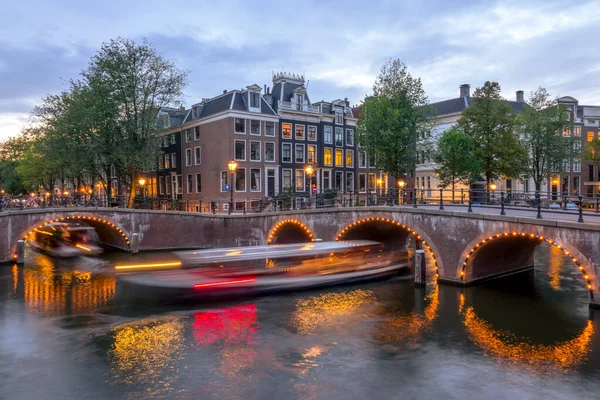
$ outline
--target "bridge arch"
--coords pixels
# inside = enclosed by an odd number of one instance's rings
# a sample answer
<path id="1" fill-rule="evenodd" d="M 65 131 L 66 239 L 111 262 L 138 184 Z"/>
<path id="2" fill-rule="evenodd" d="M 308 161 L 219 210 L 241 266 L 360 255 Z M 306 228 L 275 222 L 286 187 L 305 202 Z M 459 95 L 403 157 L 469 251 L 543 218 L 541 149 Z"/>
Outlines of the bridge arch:
<path id="1" fill-rule="evenodd" d="M 486 271 L 483 264 L 499 254 L 504 256 L 503 262 L 511 271 L 519 268 L 519 262 L 521 267 L 526 263 L 533 266 L 533 253 L 536 247 L 545 242 L 559 250 L 575 264 L 581 273 L 591 300 L 594 301 L 594 295 L 596 276 L 592 263 L 575 247 L 568 243 L 561 243 L 556 240 L 534 233 L 512 231 L 482 236 L 470 242 L 466 249 L 463 253 L 457 266 L 457 275 L 461 282 L 468 283 L 485 278 Z"/>
<path id="2" fill-rule="evenodd" d="M 439 253 L 432 241 L 426 233 L 411 228 L 398 221 L 389 218 L 381 217 L 367 217 L 351 223 L 347 225 L 337 232 L 335 240 L 337 241 L 347 239 L 356 239 L 359 237 L 353 237 L 351 233 L 363 228 L 368 228 L 369 225 L 380 224 L 384 224 L 406 233 L 405 239 L 413 237 L 417 240 L 417 243 L 421 242 L 421 248 L 429 252 L 434 263 L 436 280 L 440 275 L 440 268 L 443 272 L 443 266 L 440 258 L 438 255 Z M 380 240 L 380 238 L 371 236 L 372 237 L 367 236 L 365 239 Z"/>
<path id="3" fill-rule="evenodd" d="M 28 240 L 32 235 L 36 229 L 40 229 L 54 222 L 75 222 L 80 221 L 84 222 L 95 229 L 101 243 L 110 246 L 127 250 L 130 248 L 130 236 L 120 225 L 106 218 L 93 215 L 78 214 L 72 215 L 45 220 L 31 227 L 19 237 L 24 240 Z"/>
<path id="4" fill-rule="evenodd" d="M 311 230 L 302 222 L 296 219 L 286 219 L 278 222 L 271 230 L 268 237 L 267 244 L 287 244 L 291 243 L 314 242 L 315 238 Z"/>

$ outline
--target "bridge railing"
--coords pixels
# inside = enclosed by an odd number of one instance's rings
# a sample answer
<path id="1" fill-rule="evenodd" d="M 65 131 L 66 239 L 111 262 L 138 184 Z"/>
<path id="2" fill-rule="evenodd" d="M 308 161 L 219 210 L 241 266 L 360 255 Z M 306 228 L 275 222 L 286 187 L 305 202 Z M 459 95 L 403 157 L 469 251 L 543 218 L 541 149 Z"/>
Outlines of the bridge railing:
<path id="1" fill-rule="evenodd" d="M 220 214 L 234 213 L 253 213 L 348 207 L 374 206 L 381 207 L 423 207 L 444 209 L 450 207 L 471 211 L 476 208 L 480 211 L 484 208 L 496 208 L 501 215 L 517 214 L 512 210 L 527 209 L 537 211 L 536 216 L 542 219 L 542 214 L 549 211 L 579 214 L 578 221 L 583 223 L 583 215 L 589 212 L 599 213 L 600 196 L 585 196 L 579 193 L 555 192 L 532 192 L 504 190 L 461 189 L 454 190 L 448 189 L 405 188 L 403 189 L 387 189 L 348 191 L 327 190 L 310 193 L 289 193 L 271 197 L 247 199 L 234 199 L 233 203 L 223 199 L 209 199 L 177 200 L 166 198 L 136 197 L 133 202 L 133 208 L 140 209 Z M 0 211 L 58 207 L 125 207 L 129 206 L 127 196 L 114 196 L 110 199 L 84 194 L 54 195 L 5 196 L 0 198 Z"/>

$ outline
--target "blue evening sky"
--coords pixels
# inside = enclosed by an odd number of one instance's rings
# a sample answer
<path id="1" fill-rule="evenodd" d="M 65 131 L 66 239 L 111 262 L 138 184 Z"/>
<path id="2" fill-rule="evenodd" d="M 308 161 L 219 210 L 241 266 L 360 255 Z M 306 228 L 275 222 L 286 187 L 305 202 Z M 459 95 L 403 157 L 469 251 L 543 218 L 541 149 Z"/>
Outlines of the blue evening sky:
<path id="1" fill-rule="evenodd" d="M 271 73 L 282 71 L 303 73 L 310 82 L 308 89 L 313 102 L 348 97 L 352 105 L 357 104 L 368 94 L 380 67 L 388 58 L 399 58 L 407 64 L 413 76 L 421 77 L 430 100 L 435 101 L 458 96 L 458 85 L 470 83 L 472 90 L 487 80 L 500 81 L 505 97 L 513 99 L 515 90 L 523 89 L 527 93 L 543 85 L 554 95 L 572 95 L 583 104 L 600 104 L 600 53 L 598 49 L 600 1 L 545 0 L 496 1 L 458 0 L 386 1 L 330 0 L 290 2 L 268 1 L 195 1 L 179 3 L 148 0 L 63 1 L 31 0 L 4 4 L 0 29 L 0 140 L 16 133 L 27 123 L 31 110 L 41 97 L 66 88 L 66 80 L 77 76 L 103 41 L 120 36 L 136 40 L 148 38 L 165 57 L 174 58 L 179 67 L 190 71 L 190 83 L 186 91 L 185 105 L 189 106 L 204 97 L 213 97 L 225 89 L 238 89 L 254 83 L 271 86 Z"/>

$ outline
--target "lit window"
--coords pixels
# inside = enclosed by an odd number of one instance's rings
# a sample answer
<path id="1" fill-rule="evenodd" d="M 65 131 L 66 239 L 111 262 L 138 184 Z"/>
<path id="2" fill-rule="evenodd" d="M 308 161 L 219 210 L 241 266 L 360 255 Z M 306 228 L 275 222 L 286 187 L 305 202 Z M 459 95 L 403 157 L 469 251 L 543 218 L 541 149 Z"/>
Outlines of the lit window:
<path id="1" fill-rule="evenodd" d="M 285 124 L 282 124 L 282 138 L 285 139 L 290 139 L 292 138 L 291 131 L 291 124 L 287 123 L 283 123 Z"/>
<path id="2" fill-rule="evenodd" d="M 570 135 L 570 129 L 568 127 L 564 127 L 563 130 L 563 137 L 569 137 Z"/>
<path id="3" fill-rule="evenodd" d="M 274 162 L 275 160 L 275 143 L 273 142 L 265 142 L 265 162 Z"/>
<path id="4" fill-rule="evenodd" d="M 343 150 L 339 149 L 336 149 L 335 152 L 335 165 L 338 166 L 342 167 L 344 166 L 343 161 Z"/>
<path id="5" fill-rule="evenodd" d="M 332 144 L 332 127 L 330 126 L 324 126 L 324 143 L 327 144 Z"/>
<path id="6" fill-rule="evenodd" d="M 330 148 L 325 148 L 324 151 L 324 165 L 329 166 L 333 165 L 332 164 L 332 149 Z"/>
<path id="7" fill-rule="evenodd" d="M 354 151 L 352 150 L 346 150 L 346 166 L 349 167 L 354 167 Z"/>
<path id="8" fill-rule="evenodd" d="M 335 145 L 338 146 L 343 146 L 343 128 L 336 128 L 335 131 Z"/>
<path id="9" fill-rule="evenodd" d="M 237 118 L 235 118 L 235 133 L 245 134 L 245 119 Z"/>
<path id="10" fill-rule="evenodd" d="M 245 161 L 245 148 L 246 142 L 243 140 L 235 140 L 235 157 L 234 155 L 235 160 Z"/>
<path id="11" fill-rule="evenodd" d="M 261 159 L 261 142 L 257 141 L 250 141 L 250 161 L 260 161 Z"/>
<path id="12" fill-rule="evenodd" d="M 250 134 L 253 135 L 260 135 L 260 121 L 256 120 L 251 120 L 251 129 Z"/>
<path id="13" fill-rule="evenodd" d="M 307 136 L 309 141 L 316 141 L 317 139 L 317 127 L 315 126 L 308 126 L 308 132 Z"/>
<path id="14" fill-rule="evenodd" d="M 312 163 L 315 164 L 316 162 L 316 145 L 308 145 L 307 149 L 308 151 L 308 163 Z"/>
<path id="15" fill-rule="evenodd" d="M 305 173 L 303 169 L 296 169 L 295 174 L 296 172 L 296 191 L 305 191 Z"/>
<path id="16" fill-rule="evenodd" d="M 289 163 L 293 162 L 292 161 L 291 148 L 292 145 L 289 143 L 283 143 L 282 146 L 282 162 Z"/>
<path id="17" fill-rule="evenodd" d="M 304 140 L 305 138 L 305 126 L 303 125 L 296 125 L 295 128 L 296 129 L 295 134 L 295 138 L 298 140 Z"/>
<path id="18" fill-rule="evenodd" d="M 588 142 L 592 142 L 594 138 L 594 132 L 590 131 L 588 131 L 587 134 L 587 140 Z"/>

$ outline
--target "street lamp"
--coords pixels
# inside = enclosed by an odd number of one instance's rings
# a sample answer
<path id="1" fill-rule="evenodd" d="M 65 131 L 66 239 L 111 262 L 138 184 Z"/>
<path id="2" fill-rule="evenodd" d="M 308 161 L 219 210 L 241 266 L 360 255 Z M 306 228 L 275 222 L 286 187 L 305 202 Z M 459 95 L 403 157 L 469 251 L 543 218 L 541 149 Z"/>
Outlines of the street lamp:
<path id="1" fill-rule="evenodd" d="M 497 189 L 497 185 L 494 183 L 493 182 L 490 186 L 490 188 L 493 192 L 494 191 Z"/>
<path id="2" fill-rule="evenodd" d="M 309 183 L 309 204 L 312 203 L 312 176 L 314 172 L 314 170 L 312 166 L 311 165 L 307 165 L 305 168 L 305 172 L 308 177 Z"/>
<path id="3" fill-rule="evenodd" d="M 406 182 L 405 181 L 401 179 L 402 180 L 398 180 L 397 184 L 399 188 L 398 195 L 398 203 L 400 206 L 403 202 L 402 203 L 403 195 L 403 191 L 406 184 Z"/>
<path id="4" fill-rule="evenodd" d="M 228 170 L 229 168 L 231 178 L 230 179 L 230 202 L 229 207 L 228 214 L 231 215 L 233 206 L 233 178 L 235 171 L 237 167 L 237 163 L 233 160 L 228 163 Z"/>
<path id="5" fill-rule="evenodd" d="M 376 182 L 377 184 L 378 190 L 379 188 L 378 192 L 378 195 L 381 195 L 382 183 L 383 182 L 381 178 L 378 178 Z"/>
<path id="6" fill-rule="evenodd" d="M 143 198 L 145 198 L 145 187 L 146 181 L 143 177 L 139 179 L 138 182 L 141 188 L 142 193 L 141 193 Z"/>

